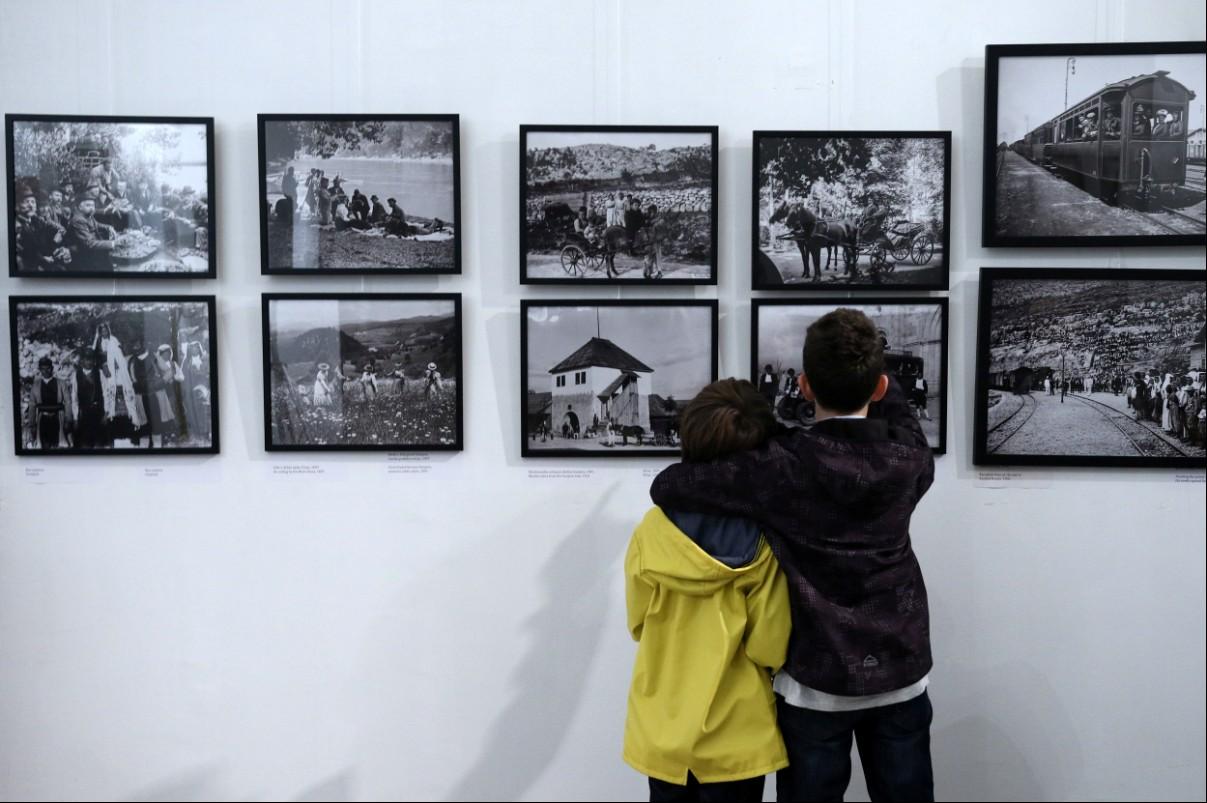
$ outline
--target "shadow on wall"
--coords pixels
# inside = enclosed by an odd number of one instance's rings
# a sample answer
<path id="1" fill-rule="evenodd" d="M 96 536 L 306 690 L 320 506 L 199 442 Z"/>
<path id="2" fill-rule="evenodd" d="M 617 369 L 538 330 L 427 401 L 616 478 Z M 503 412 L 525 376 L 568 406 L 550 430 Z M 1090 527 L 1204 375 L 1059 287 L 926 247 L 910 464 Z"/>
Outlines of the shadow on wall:
<path id="1" fill-rule="evenodd" d="M 596 657 L 610 598 L 607 587 L 616 582 L 613 567 L 626 541 L 605 536 L 625 531 L 623 524 L 602 516 L 620 483 L 613 483 L 602 493 L 541 569 L 540 579 L 547 596 L 526 626 L 531 638 L 511 677 L 514 694 L 492 723 L 479 756 L 472 760 L 460 780 L 447 794 L 445 800 L 520 800 L 545 770 L 560 747 L 587 690 L 585 685 Z"/>
<path id="2" fill-rule="evenodd" d="M 178 801 L 210 801 L 223 799 L 218 795 L 215 782 L 218 772 L 214 766 L 209 765 L 179 772 L 173 776 L 164 778 L 148 785 L 123 799 L 132 803 L 140 803 L 152 801 L 163 801 L 167 803 Z"/>
<path id="3" fill-rule="evenodd" d="M 1010 663 L 974 673 L 969 667 L 942 672 L 935 686 L 938 693 L 937 720 L 932 729 L 932 754 L 937 796 L 942 799 L 979 800 L 1047 800 L 1076 799 L 1084 777 L 1085 763 L 1079 735 L 1058 694 L 1046 676 L 1026 664 Z M 956 720 L 943 723 L 943 711 L 962 712 Z M 947 696 L 944 688 L 970 690 L 962 694 Z"/>

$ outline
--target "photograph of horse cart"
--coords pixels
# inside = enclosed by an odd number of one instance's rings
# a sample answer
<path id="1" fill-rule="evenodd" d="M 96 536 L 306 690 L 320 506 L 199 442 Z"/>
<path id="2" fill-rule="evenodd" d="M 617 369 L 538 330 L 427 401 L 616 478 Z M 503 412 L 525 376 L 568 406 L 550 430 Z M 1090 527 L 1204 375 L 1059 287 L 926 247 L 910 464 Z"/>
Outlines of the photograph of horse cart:
<path id="1" fill-rule="evenodd" d="M 987 50 L 982 241 L 984 246 L 1201 245 L 1207 242 L 1207 204 L 1202 160 L 1193 160 L 1192 140 L 1204 127 L 1203 99 L 1207 86 L 1207 49 L 1202 42 L 988 46 Z"/>
<path id="2" fill-rule="evenodd" d="M 812 427 L 815 422 L 816 406 L 802 395 L 798 379 L 802 370 L 803 334 L 814 321 L 840 307 L 859 310 L 867 315 L 880 330 L 886 371 L 901 387 L 931 447 L 938 455 L 946 452 L 947 298 L 905 300 L 881 298 L 861 298 L 854 302 L 834 302 L 776 298 L 752 300 L 751 380 L 773 408 L 779 421 L 789 427 Z"/>
<path id="3" fill-rule="evenodd" d="M 754 132 L 753 209 L 753 289 L 765 289 L 844 289 L 873 286 L 888 289 L 948 289 L 948 234 L 951 132 Z"/>
<path id="4" fill-rule="evenodd" d="M 522 283 L 628 284 L 640 283 L 714 284 L 716 280 L 717 178 L 717 128 L 708 126 L 576 126 L 522 125 L 520 130 L 521 196 L 520 266 Z"/>
<path id="5" fill-rule="evenodd" d="M 684 406 L 705 386 L 716 379 L 718 368 L 717 301 L 648 300 L 631 301 L 611 300 L 539 302 L 521 301 L 521 369 L 523 377 L 522 456 L 599 457 L 675 456 L 679 455 L 678 420 Z"/>

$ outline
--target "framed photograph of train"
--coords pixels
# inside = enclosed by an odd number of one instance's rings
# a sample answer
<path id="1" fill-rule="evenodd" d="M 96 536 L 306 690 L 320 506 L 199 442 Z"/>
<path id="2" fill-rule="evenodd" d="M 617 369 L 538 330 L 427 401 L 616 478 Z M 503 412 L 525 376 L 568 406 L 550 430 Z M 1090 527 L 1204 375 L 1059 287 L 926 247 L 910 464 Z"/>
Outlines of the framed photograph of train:
<path id="1" fill-rule="evenodd" d="M 586 284 L 609 285 L 652 284 L 708 285 L 717 282 L 718 127 L 714 126 L 626 126 L 520 125 L 520 280 L 522 284 Z"/>
<path id="2" fill-rule="evenodd" d="M 463 449 L 463 396 L 461 294 L 336 293 L 332 294 L 269 293 L 262 296 L 265 449 L 269 451 L 459 451 Z"/>
<path id="3" fill-rule="evenodd" d="M 9 300 L 16 454 L 20 456 L 214 454 L 219 452 L 219 407 L 215 296 L 105 296 L 12 296 Z"/>
<path id="4" fill-rule="evenodd" d="M 949 229 L 951 157 L 951 131 L 755 131 L 753 144 L 752 233 L 752 287 L 757 290 L 836 290 L 869 289 L 947 290 L 949 283 Z"/>
<path id="5" fill-rule="evenodd" d="M 459 274 L 461 250 L 459 115 L 302 115 L 260 114 L 258 118 L 261 248 L 262 274 Z"/>
<path id="6" fill-rule="evenodd" d="M 10 276 L 38 278 L 216 278 L 216 218 L 214 202 L 214 125 L 212 117 L 149 117 L 7 114 L 5 120 Z"/>
<path id="7" fill-rule="evenodd" d="M 974 463 L 981 465 L 1026 465 L 1202 468 L 1205 464 L 1204 386 L 1207 379 L 1204 343 L 1207 308 L 1207 271 L 1150 269 L 1035 269 L 981 268 L 974 418 Z"/>
<path id="8" fill-rule="evenodd" d="M 802 353 L 806 331 L 815 320 L 840 307 L 862 311 L 871 318 L 880 331 L 884 346 L 886 370 L 899 383 L 935 454 L 946 453 L 947 388 L 948 302 L 946 298 L 899 299 L 881 298 L 859 298 L 841 302 L 797 299 L 754 299 L 752 303 L 752 347 L 750 371 L 751 380 L 773 408 L 779 421 L 789 427 L 811 427 L 815 421 L 815 405 L 801 396 L 798 381 L 802 368 Z"/>
<path id="9" fill-rule="evenodd" d="M 673 457 L 679 454 L 678 423 L 683 406 L 718 375 L 718 308 L 716 300 L 547 300 L 521 300 L 522 457 Z"/>
<path id="10" fill-rule="evenodd" d="M 989 45 L 986 51 L 982 242 L 983 246 L 1080 246 L 1207 245 L 1204 176 L 1204 94 L 1207 90 L 1207 44 L 1199 41 L 1091 44 Z"/>

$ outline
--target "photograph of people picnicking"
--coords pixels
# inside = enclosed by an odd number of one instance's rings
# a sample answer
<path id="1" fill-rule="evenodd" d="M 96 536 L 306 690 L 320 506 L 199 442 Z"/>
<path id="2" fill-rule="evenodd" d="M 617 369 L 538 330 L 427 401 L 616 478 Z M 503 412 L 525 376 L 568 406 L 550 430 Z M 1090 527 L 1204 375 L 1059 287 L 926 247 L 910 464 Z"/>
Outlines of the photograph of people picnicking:
<path id="1" fill-rule="evenodd" d="M 15 202 L 12 211 L 13 258 L 17 275 L 211 274 L 210 237 L 212 210 L 209 193 L 208 128 L 204 123 L 99 122 L 11 119 L 12 169 Z"/>
<path id="2" fill-rule="evenodd" d="M 217 401 L 212 394 L 211 325 L 208 303 L 126 301 L 60 302 L 49 299 L 36 302 L 22 301 L 12 306 L 17 336 L 15 347 L 19 380 L 15 393 L 19 414 L 19 453 L 88 452 L 122 450 L 210 449 L 215 444 L 214 417 Z"/>
<path id="3" fill-rule="evenodd" d="M 457 268 L 458 196 L 456 185 L 457 118 L 410 120 L 399 117 L 330 119 L 290 118 L 277 115 L 260 115 L 264 270 L 271 272 L 311 270 L 456 272 Z"/>
<path id="4" fill-rule="evenodd" d="M 627 764 L 648 777 L 650 800 L 762 800 L 765 776 L 775 772 L 777 800 L 842 800 L 851 776 L 852 744 L 856 741 L 871 800 L 934 800 L 928 687 L 932 664 L 926 590 L 910 536 L 911 514 L 934 480 L 934 455 L 905 391 L 886 368 L 883 333 L 866 314 L 842 307 L 817 318 L 795 333 L 800 362 L 799 389 L 817 407 L 813 427 L 784 429 L 760 390 L 746 380 L 724 379 L 706 386 L 682 410 L 679 426 L 683 460 L 663 470 L 650 487 L 654 505 L 635 528 L 624 563 L 628 630 L 638 645 L 628 701 L 623 754 Z"/>
<path id="5" fill-rule="evenodd" d="M 551 126 L 526 126 L 522 128 L 524 211 L 522 226 L 522 280 L 610 281 L 665 280 L 707 281 L 714 273 L 715 231 L 715 134 L 706 130 L 641 131 L 557 129 Z"/>

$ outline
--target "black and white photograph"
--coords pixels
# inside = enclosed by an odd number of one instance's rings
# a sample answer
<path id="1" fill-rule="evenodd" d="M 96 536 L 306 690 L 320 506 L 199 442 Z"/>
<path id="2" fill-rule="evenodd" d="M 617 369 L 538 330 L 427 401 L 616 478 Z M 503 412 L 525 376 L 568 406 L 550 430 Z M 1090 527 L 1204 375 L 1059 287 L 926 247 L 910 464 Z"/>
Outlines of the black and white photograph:
<path id="1" fill-rule="evenodd" d="M 995 45 L 987 46 L 982 241 L 983 246 L 1054 246 L 1207 245 L 1203 154 L 1204 102 L 1207 89 L 1207 46 L 1200 42 L 1045 45 Z"/>
<path id="2" fill-rule="evenodd" d="M 1204 343 L 1207 314 L 1207 271 L 1135 269 L 981 269 L 974 450 L 976 464 L 1162 467 L 1201 467 L 1205 465 L 1204 381 L 1207 377 Z"/>
<path id="3" fill-rule="evenodd" d="M 215 331 L 215 301 L 213 296 L 12 296 L 9 301 L 16 451 L 17 455 L 217 453 L 219 449 L 217 366 Z"/>
<path id="4" fill-rule="evenodd" d="M 266 451 L 460 451 L 463 447 L 463 414 L 460 294 L 263 294 L 262 301 Z"/>
<path id="5" fill-rule="evenodd" d="M 523 125 L 520 129 L 520 207 L 523 212 L 520 235 L 521 283 L 630 284 L 716 284 L 717 271 L 717 172 L 718 129 L 714 126 L 571 126 Z"/>
<path id="6" fill-rule="evenodd" d="M 262 273 L 379 274 L 439 274 L 460 272 L 461 227 L 459 177 L 459 116 L 453 115 L 297 115 L 261 114 L 258 119 L 261 208 Z"/>
<path id="7" fill-rule="evenodd" d="M 751 380 L 775 411 L 776 418 L 785 426 L 811 428 L 816 420 L 815 404 L 802 396 L 798 380 L 803 370 L 803 348 L 808 327 L 818 319 L 839 308 L 855 309 L 867 315 L 878 328 L 884 349 L 885 369 L 899 384 L 932 449 L 938 454 L 946 453 L 947 347 L 948 343 L 947 298 L 902 300 L 860 298 L 857 303 L 774 299 L 753 300 Z"/>
<path id="8" fill-rule="evenodd" d="M 611 457 L 678 456 L 680 449 L 678 420 L 684 406 L 718 376 L 717 301 L 644 300 L 638 301 L 560 300 L 555 303 L 521 301 L 521 369 L 523 377 L 523 457 Z"/>
<path id="9" fill-rule="evenodd" d="M 752 288 L 767 290 L 817 290 L 878 289 L 943 290 L 948 288 L 951 131 L 865 131 L 859 132 L 755 131 L 754 135 Z"/>
<path id="10" fill-rule="evenodd" d="M 212 278 L 216 277 L 215 240 L 213 117 L 169 118 L 6 115 L 10 264 L 11 276 L 47 278 Z"/>

